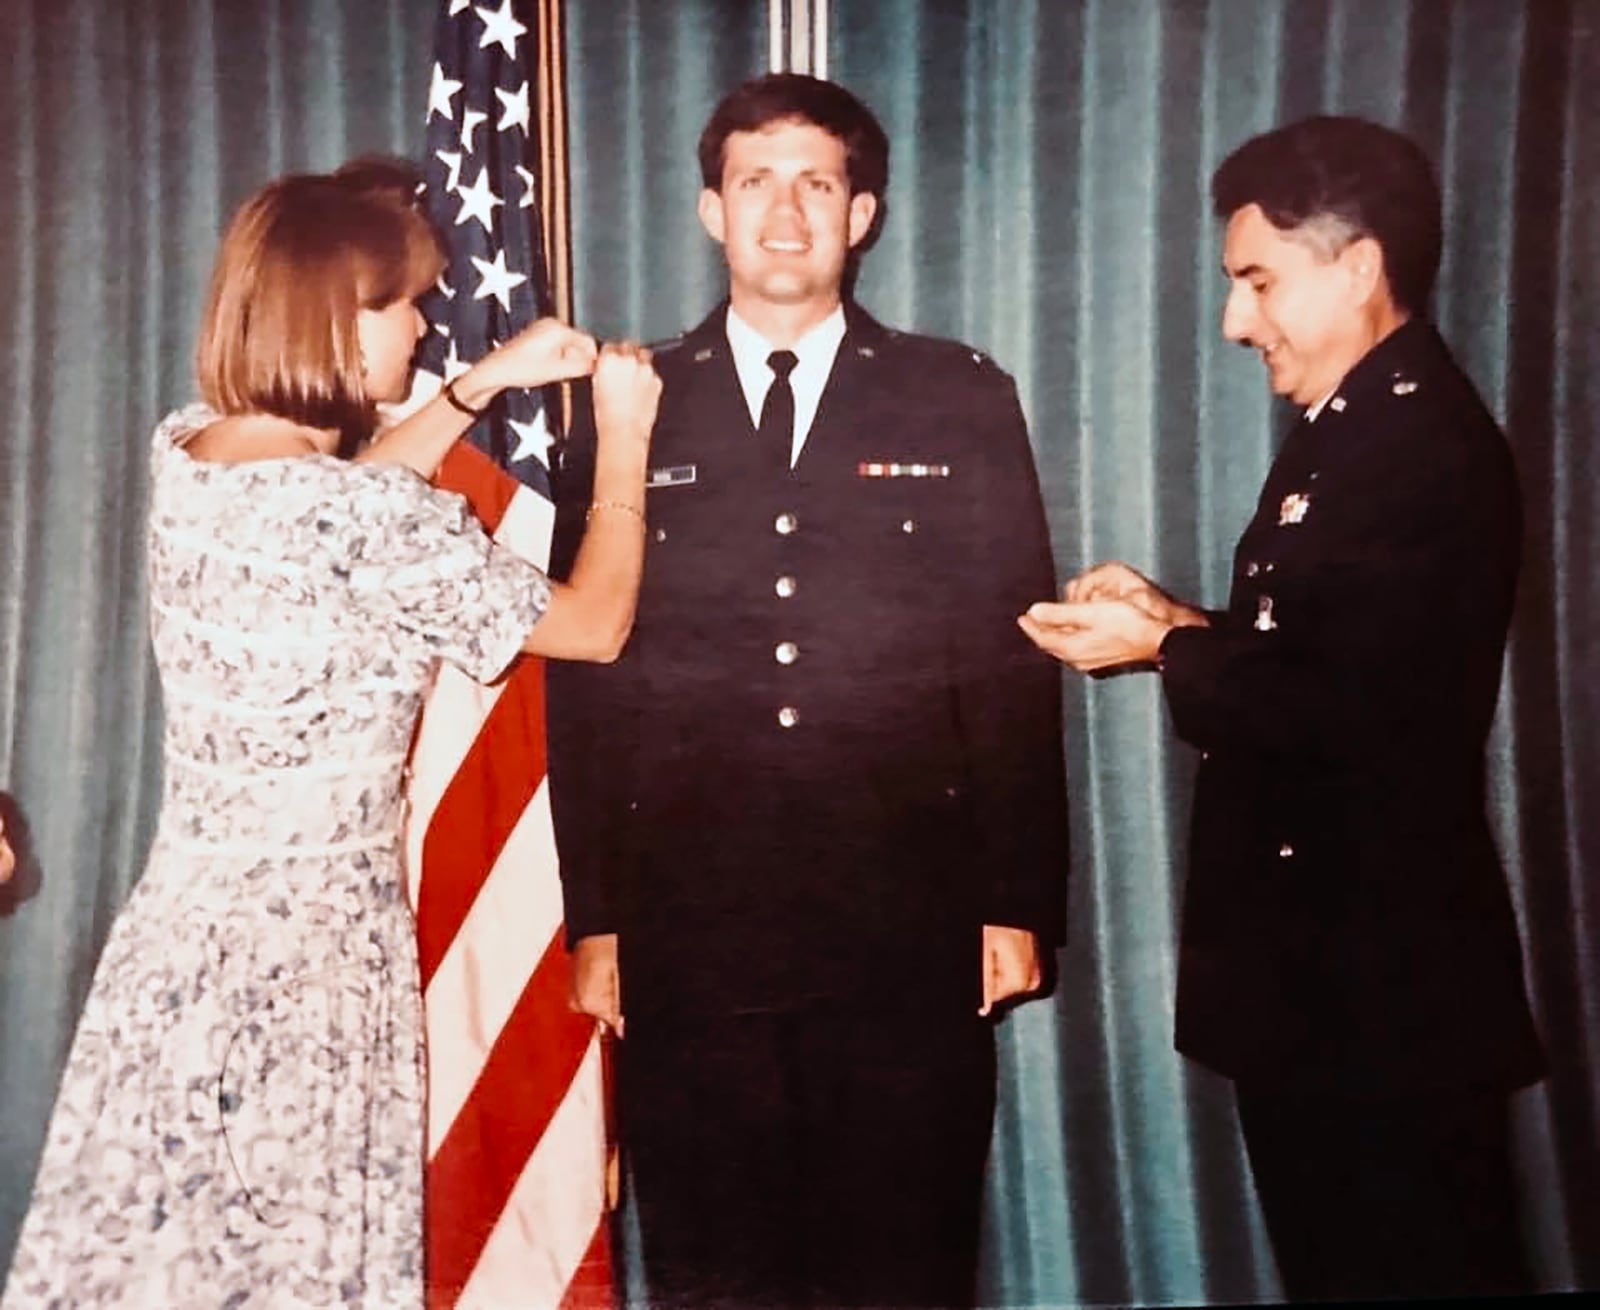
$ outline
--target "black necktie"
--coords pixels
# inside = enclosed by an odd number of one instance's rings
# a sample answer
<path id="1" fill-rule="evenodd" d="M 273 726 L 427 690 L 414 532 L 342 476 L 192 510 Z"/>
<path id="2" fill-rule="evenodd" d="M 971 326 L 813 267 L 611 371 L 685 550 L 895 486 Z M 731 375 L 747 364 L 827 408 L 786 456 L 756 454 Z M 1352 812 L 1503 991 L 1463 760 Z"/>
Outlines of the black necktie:
<path id="1" fill-rule="evenodd" d="M 768 356 L 767 363 L 774 375 L 763 403 L 757 435 L 769 452 L 769 457 L 779 462 L 781 468 L 786 472 L 790 469 L 794 429 L 795 408 L 793 392 L 789 382 L 789 375 L 798 362 L 796 353 L 786 350 L 775 350 Z"/>

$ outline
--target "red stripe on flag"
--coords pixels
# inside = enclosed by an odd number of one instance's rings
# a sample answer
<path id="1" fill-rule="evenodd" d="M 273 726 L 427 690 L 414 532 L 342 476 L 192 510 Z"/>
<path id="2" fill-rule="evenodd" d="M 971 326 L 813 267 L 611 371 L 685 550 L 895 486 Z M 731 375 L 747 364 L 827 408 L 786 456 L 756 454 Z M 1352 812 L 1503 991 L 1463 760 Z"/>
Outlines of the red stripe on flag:
<path id="1" fill-rule="evenodd" d="M 537 792 L 546 773 L 544 662 L 534 657 L 522 657 L 513 668 L 500 695 L 477 734 L 465 759 L 448 784 L 431 818 L 422 845 L 422 877 L 417 914 L 421 980 L 425 990 L 478 895 L 506 841 Z"/>
<path id="2" fill-rule="evenodd" d="M 455 443 L 437 470 L 434 480 L 439 487 L 465 496 L 473 512 L 491 535 L 497 531 L 506 510 L 521 487 L 520 483 L 483 452 L 464 439 Z"/>
<path id="3" fill-rule="evenodd" d="M 493 1047 L 468 1099 L 428 1166 L 428 1195 L 451 1200 L 429 1212 L 427 1230 L 429 1305 L 435 1310 L 453 1307 L 531 1154 L 566 1095 L 595 1031 L 593 1019 L 569 1010 L 570 960 L 557 930 Z"/>
<path id="4" fill-rule="evenodd" d="M 614 1282 L 612 1276 L 608 1224 L 602 1215 L 589 1246 L 574 1273 L 560 1304 L 560 1310 L 610 1310 L 616 1303 Z"/>

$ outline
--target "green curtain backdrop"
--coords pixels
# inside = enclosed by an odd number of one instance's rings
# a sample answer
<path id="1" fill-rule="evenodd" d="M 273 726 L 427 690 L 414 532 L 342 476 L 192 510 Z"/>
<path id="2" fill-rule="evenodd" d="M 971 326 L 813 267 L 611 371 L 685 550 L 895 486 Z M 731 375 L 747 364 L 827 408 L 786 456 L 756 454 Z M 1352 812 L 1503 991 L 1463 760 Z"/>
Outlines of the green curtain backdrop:
<path id="1" fill-rule="evenodd" d="M 1284 118 L 1324 109 L 1365 114 L 1413 131 L 1440 163 L 1447 204 L 1446 258 L 1436 308 L 1442 330 L 1512 435 L 1529 515 L 1526 566 L 1493 751 L 1493 802 L 1529 949 L 1529 975 L 1555 1072 L 1516 1104 L 1524 1210 L 1545 1287 L 1600 1289 L 1600 814 L 1600 696 L 1585 664 L 1600 640 L 1600 492 L 1591 469 L 1599 409 L 1600 0 L 831 0 L 830 71 L 880 111 L 895 147 L 888 220 L 859 285 L 865 304 L 892 323 L 976 342 L 1016 375 L 1029 414 L 1061 569 L 1123 556 L 1197 599 L 1221 599 L 1229 553 L 1284 425 L 1255 358 L 1220 341 L 1219 233 L 1204 196 L 1210 168 L 1237 141 Z M 140 867 L 153 816 L 160 715 L 145 633 L 142 563 L 146 440 L 160 412 L 189 395 L 189 354 L 205 276 L 224 217 L 254 185 L 285 168 L 326 167 L 360 150 L 419 150 L 435 0 L 168 0 L 140 7 L 85 0 L 9 0 L 0 72 L 0 364 L 0 802 L 25 830 L 24 896 L 0 900 L 0 1128 L 0 1269 L 8 1261 L 66 1044 L 105 930 Z M 1173 951 L 1192 760 L 1172 737 L 1152 679 L 1069 679 L 1067 744 L 1076 832 L 1071 931 L 1056 996 L 1005 1021 L 1002 1092 L 986 1238 L 986 1298 L 1014 1305 L 1252 1301 L 1277 1294 L 1224 1085 L 1170 1051 Z M 722 291 L 718 253 L 696 224 L 694 139 L 719 93 L 765 66 L 767 0 L 572 0 L 568 7 L 575 283 L 579 321 L 604 334 L 662 338 L 697 320 Z"/>

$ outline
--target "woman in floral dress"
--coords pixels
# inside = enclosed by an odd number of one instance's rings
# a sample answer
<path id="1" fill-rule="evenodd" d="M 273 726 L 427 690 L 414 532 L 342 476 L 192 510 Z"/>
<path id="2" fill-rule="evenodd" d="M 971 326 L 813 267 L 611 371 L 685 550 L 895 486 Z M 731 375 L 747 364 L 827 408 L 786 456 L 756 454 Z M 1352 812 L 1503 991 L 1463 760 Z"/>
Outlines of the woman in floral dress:
<path id="1" fill-rule="evenodd" d="M 422 321 L 412 299 L 435 280 L 442 256 L 423 218 L 373 171 L 279 179 L 243 206 L 222 243 L 200 340 L 201 403 L 170 415 L 156 431 L 149 546 L 152 631 L 165 705 L 164 797 L 150 861 L 107 941 L 76 1035 L 3 1301 L 4 1310 L 44 1307 L 421 1307 L 423 1086 L 419 980 L 401 862 L 402 770 L 424 690 L 439 659 L 491 680 L 521 651 L 578 659 L 614 659 L 631 626 L 643 551 L 643 476 L 660 383 L 641 348 L 606 346 L 548 319 L 492 352 L 406 421 L 340 459 L 373 435 L 376 403 L 403 399 Z M 502 389 L 591 374 L 601 448 L 589 530 L 567 586 L 491 544 L 461 501 L 424 481 L 481 407 Z"/>

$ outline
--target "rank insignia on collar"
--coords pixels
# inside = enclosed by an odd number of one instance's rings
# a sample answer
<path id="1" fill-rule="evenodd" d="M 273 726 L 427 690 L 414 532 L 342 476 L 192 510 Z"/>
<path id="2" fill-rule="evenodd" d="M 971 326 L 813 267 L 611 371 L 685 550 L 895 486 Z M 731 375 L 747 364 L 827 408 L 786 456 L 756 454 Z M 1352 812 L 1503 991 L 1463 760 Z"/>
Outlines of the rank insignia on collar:
<path id="1" fill-rule="evenodd" d="M 711 347 L 705 347 L 697 350 L 693 357 L 694 362 L 699 363 L 704 362 L 714 357 L 715 353 L 715 349 Z"/>
<path id="2" fill-rule="evenodd" d="M 1303 523 L 1311 504 L 1311 495 L 1305 492 L 1294 492 L 1285 496 L 1280 505 L 1278 525 L 1283 526 Z"/>

